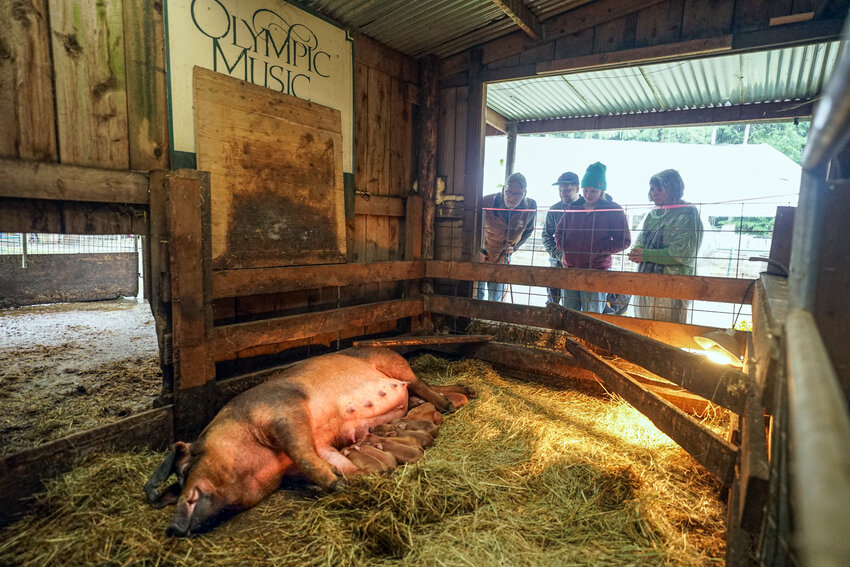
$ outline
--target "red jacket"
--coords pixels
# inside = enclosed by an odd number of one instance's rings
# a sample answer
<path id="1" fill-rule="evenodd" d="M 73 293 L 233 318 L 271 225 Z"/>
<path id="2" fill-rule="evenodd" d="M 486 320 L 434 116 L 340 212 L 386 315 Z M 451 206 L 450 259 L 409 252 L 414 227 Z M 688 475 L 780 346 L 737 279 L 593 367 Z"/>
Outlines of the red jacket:
<path id="1" fill-rule="evenodd" d="M 625 213 L 620 205 L 610 200 L 603 200 L 597 209 L 585 209 L 583 204 L 571 206 L 563 214 L 555 230 L 555 242 L 558 249 L 563 251 L 562 264 L 569 268 L 609 269 L 612 263 L 611 254 L 622 251 L 631 245 L 631 237 Z"/>

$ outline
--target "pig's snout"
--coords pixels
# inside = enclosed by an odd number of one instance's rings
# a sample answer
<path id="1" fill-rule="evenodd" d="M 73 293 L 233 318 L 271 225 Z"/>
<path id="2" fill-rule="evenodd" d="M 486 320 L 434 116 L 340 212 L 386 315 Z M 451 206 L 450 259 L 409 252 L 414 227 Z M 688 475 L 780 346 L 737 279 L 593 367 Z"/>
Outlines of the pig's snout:
<path id="1" fill-rule="evenodd" d="M 218 511 L 214 509 L 212 496 L 196 488 L 181 496 L 176 505 L 175 513 L 171 523 L 166 530 L 166 535 L 170 537 L 191 537 L 207 531 L 213 527 L 220 521 Z"/>

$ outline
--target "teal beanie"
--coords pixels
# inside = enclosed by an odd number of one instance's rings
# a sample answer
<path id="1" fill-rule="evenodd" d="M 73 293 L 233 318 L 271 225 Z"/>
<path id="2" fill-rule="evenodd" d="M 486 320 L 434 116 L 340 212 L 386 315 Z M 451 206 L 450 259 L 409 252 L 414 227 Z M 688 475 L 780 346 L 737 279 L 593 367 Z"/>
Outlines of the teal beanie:
<path id="1" fill-rule="evenodd" d="M 590 165 L 587 169 L 581 181 L 581 188 L 589 187 L 605 191 L 607 187 L 606 174 L 607 167 L 599 161 Z"/>

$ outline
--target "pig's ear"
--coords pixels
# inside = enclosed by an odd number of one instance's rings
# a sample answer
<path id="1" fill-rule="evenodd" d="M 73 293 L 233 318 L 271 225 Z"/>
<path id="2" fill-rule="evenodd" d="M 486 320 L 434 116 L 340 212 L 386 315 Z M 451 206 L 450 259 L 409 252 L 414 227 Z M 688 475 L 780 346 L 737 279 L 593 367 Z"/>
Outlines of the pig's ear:
<path id="1" fill-rule="evenodd" d="M 161 496 L 157 488 L 170 476 L 174 470 L 175 456 L 175 450 L 170 450 L 166 455 L 163 461 L 154 472 L 146 484 L 144 489 L 148 502 L 155 505 L 160 500 Z"/>
<path id="2" fill-rule="evenodd" d="M 175 456 L 173 466 L 173 471 L 177 474 L 179 482 L 184 485 L 187 473 L 192 461 L 191 450 L 191 444 L 179 441 L 174 444 L 174 450 Z"/>
<path id="3" fill-rule="evenodd" d="M 190 464 L 191 450 L 190 444 L 178 441 L 171 450 L 169 450 L 164 459 L 151 476 L 144 488 L 147 499 L 154 507 L 161 507 L 175 502 L 181 491 L 185 478 L 185 472 Z M 161 494 L 158 490 L 159 486 L 170 477 L 172 473 L 176 473 L 178 477 L 178 482 L 170 486 Z"/>
<path id="4" fill-rule="evenodd" d="M 175 504 L 178 500 L 181 494 L 183 486 L 180 482 L 175 482 L 162 492 L 158 496 L 156 500 L 151 502 L 151 505 L 155 508 L 161 508 L 170 505 Z"/>

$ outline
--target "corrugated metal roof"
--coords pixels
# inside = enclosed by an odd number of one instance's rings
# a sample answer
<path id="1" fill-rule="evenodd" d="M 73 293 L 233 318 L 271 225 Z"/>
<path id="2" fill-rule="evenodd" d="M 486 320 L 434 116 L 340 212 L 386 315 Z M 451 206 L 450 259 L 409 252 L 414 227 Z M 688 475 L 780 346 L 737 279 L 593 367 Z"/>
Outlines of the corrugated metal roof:
<path id="1" fill-rule="evenodd" d="M 612 115 L 656 111 L 704 108 L 765 102 L 808 101 L 818 94 L 828 79 L 837 58 L 839 42 L 831 42 L 775 50 L 631 67 L 535 78 L 487 85 L 487 105 L 509 120 L 525 120 Z"/>
<path id="2" fill-rule="evenodd" d="M 520 28 L 490 0 L 437 0 L 421 1 L 399 0 L 305 0 L 300 3 L 315 12 L 323 14 L 352 29 L 397 50 L 416 58 L 432 53 L 440 57 L 447 57 L 479 44 L 502 36 Z M 561 0 L 560 4 L 572 4 Z"/>

